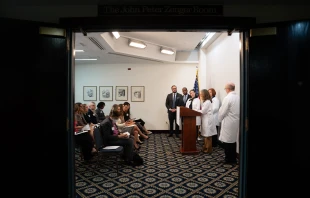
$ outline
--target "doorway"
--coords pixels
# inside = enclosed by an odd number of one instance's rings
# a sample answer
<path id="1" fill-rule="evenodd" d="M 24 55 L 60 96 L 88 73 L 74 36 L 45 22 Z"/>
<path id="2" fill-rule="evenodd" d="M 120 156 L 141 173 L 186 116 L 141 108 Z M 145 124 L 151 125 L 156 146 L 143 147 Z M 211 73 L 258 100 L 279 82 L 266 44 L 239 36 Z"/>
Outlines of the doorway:
<path id="1" fill-rule="evenodd" d="M 91 101 L 97 102 L 105 101 L 105 114 L 108 114 L 113 104 L 126 101 L 130 102 L 135 115 L 143 116 L 150 130 L 165 132 L 168 119 L 164 105 L 166 97 L 172 84 L 177 85 L 179 93 L 184 86 L 189 90 L 194 87 L 196 72 L 198 71 L 200 89 L 215 88 L 218 97 L 221 101 L 225 96 L 224 88 L 227 81 L 235 81 L 237 93 L 241 94 L 241 68 L 243 63 L 242 56 L 243 44 L 243 32 L 212 31 L 204 30 L 195 31 L 181 30 L 167 32 L 163 31 L 133 31 L 119 32 L 120 38 L 114 37 L 112 31 L 108 31 L 84 32 L 75 33 L 76 40 L 75 45 L 75 101 L 88 103 L 84 91 L 84 87 L 93 87 L 96 95 Z M 220 190 L 219 186 L 208 189 L 206 193 L 211 195 L 225 193 L 229 195 L 238 197 L 238 187 L 239 166 L 223 167 L 219 162 L 223 156 L 223 149 L 219 146 L 215 151 L 215 156 L 210 165 L 198 164 L 205 168 L 189 172 L 201 171 L 208 167 L 211 175 L 228 179 L 224 181 L 215 180 L 210 181 L 210 185 L 222 185 L 222 187 L 231 186 L 225 192 Z M 85 183 L 80 174 L 88 174 L 89 179 L 98 180 L 91 186 L 105 185 L 103 178 L 108 179 L 115 176 L 109 171 L 113 172 L 113 168 L 103 168 L 103 176 L 88 173 L 90 169 L 85 168 L 78 159 L 79 165 L 82 171 L 78 173 L 78 184 Z M 111 193 L 116 196 L 117 185 L 110 190 L 104 190 L 100 187 L 96 188 L 84 186 L 77 186 L 77 193 L 83 197 L 87 188 L 91 188 L 94 194 L 100 194 Z M 133 101 L 132 87 L 143 87 L 145 91 L 144 99 L 141 103 Z M 164 185 L 172 185 L 170 195 L 173 195 L 173 190 L 179 190 L 185 193 L 192 193 L 187 188 L 179 189 L 177 184 L 167 180 Z M 124 101 L 117 98 L 117 86 L 125 87 L 127 97 Z M 137 41 L 141 44 L 146 44 L 146 49 L 137 49 L 127 46 L 131 40 Z M 144 168 L 145 172 L 156 170 L 168 175 L 170 174 L 154 166 L 165 166 L 161 164 L 151 164 L 148 169 Z M 125 194 L 129 191 L 137 191 L 129 195 L 136 196 L 143 194 L 142 190 L 130 188 L 123 189 Z M 171 49 L 176 53 L 174 56 L 164 55 L 159 52 L 163 48 Z M 146 144 L 144 158 L 150 157 L 156 148 L 150 143 L 151 153 L 147 153 Z M 205 155 L 201 158 L 192 160 L 202 161 L 209 163 Z M 142 179 L 136 184 L 142 186 L 147 181 Z M 155 193 L 161 193 L 164 190 L 148 189 Z M 200 181 L 192 181 L 198 186 L 204 186 Z M 196 194 L 202 196 L 204 192 L 201 188 Z M 105 95 L 107 89 L 111 93 L 107 99 Z M 145 113 L 149 105 L 155 107 Z M 138 170 L 143 177 L 152 177 L 152 175 L 145 175 Z M 177 153 L 175 148 L 166 152 Z M 195 178 L 200 178 L 204 176 L 196 173 Z M 176 74 L 173 78 L 169 77 L 170 72 Z M 153 134 L 163 139 L 163 134 Z M 173 168 L 182 174 L 182 169 Z M 131 174 L 124 173 L 123 177 L 127 177 Z M 177 141 L 174 145 L 178 149 L 179 145 Z M 154 180 L 159 186 L 164 184 Z M 239 143 L 236 152 L 240 152 Z M 118 177 L 114 183 L 119 183 Z M 190 164 L 183 164 L 184 168 Z M 184 175 L 188 173 L 183 170 Z M 95 171 L 100 172 L 100 168 Z"/>

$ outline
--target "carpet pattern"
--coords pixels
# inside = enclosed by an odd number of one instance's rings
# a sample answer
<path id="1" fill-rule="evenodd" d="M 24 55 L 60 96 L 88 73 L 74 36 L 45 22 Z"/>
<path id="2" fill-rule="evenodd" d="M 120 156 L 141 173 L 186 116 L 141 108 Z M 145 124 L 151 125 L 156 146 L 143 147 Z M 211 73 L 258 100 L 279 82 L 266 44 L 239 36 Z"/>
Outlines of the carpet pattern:
<path id="1" fill-rule="evenodd" d="M 165 198 L 184 197 L 203 198 L 238 198 L 238 185 L 239 165 L 234 165 L 224 164 L 219 161 L 224 160 L 224 152 L 222 148 L 216 147 L 212 154 L 199 153 L 198 155 L 184 155 L 180 154 L 179 150 L 181 142 L 179 138 L 171 137 L 167 138 L 167 134 L 151 134 L 149 140 L 145 140 L 139 153 L 144 160 L 144 165 L 136 167 L 127 166 L 121 163 L 119 170 L 119 174 L 117 177 L 115 166 L 113 159 L 105 159 L 100 167 L 95 164 L 86 165 L 80 160 L 78 151 L 76 151 L 76 193 L 77 197 L 107 198 L 140 198 L 144 197 Z M 202 141 L 197 144 L 197 149 L 201 149 Z"/>

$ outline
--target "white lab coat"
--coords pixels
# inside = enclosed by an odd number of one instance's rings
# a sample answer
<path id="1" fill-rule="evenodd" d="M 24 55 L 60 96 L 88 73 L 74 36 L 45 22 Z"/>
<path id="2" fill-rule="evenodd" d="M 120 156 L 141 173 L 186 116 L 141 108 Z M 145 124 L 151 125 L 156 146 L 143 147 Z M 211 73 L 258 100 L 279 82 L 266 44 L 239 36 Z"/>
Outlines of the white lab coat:
<path id="1" fill-rule="evenodd" d="M 206 101 L 202 103 L 202 105 L 201 110 L 198 111 L 202 113 L 201 118 L 201 135 L 204 137 L 209 137 L 217 134 L 216 127 L 216 126 L 214 122 L 213 113 L 212 104 L 210 100 L 206 100 Z"/>
<path id="2" fill-rule="evenodd" d="M 219 140 L 228 143 L 234 143 L 238 140 L 237 139 L 239 131 L 239 127 L 240 107 L 240 99 L 238 95 L 237 95 L 235 91 L 233 91 L 228 93 L 226 97 L 223 99 L 222 104 L 219 110 L 218 117 L 218 118 L 221 123 L 221 129 L 220 133 Z"/>
<path id="3" fill-rule="evenodd" d="M 213 97 L 212 100 L 212 104 L 213 112 L 214 122 L 216 126 L 219 126 L 219 122 L 220 123 L 218 119 L 218 113 L 220 106 L 220 102 L 218 98 L 217 97 Z"/>
<path id="4" fill-rule="evenodd" d="M 194 98 L 192 102 L 192 110 L 199 111 L 200 109 L 200 99 L 198 98 Z M 200 116 L 196 116 L 196 125 L 201 125 L 201 118 Z M 188 109 L 191 102 L 189 98 L 186 102 L 186 105 L 185 105 Z"/>

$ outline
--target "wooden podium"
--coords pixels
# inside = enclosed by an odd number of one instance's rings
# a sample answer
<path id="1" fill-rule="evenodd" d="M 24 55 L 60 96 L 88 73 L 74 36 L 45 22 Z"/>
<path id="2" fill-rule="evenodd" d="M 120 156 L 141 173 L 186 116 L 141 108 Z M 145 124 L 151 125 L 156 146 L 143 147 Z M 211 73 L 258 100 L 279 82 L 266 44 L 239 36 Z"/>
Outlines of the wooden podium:
<path id="1" fill-rule="evenodd" d="M 196 147 L 196 116 L 201 116 L 201 113 L 193 110 L 189 108 L 184 107 L 180 107 L 180 117 L 183 117 L 182 135 L 181 140 L 181 145 L 180 152 L 183 154 L 198 154 L 199 152 Z"/>

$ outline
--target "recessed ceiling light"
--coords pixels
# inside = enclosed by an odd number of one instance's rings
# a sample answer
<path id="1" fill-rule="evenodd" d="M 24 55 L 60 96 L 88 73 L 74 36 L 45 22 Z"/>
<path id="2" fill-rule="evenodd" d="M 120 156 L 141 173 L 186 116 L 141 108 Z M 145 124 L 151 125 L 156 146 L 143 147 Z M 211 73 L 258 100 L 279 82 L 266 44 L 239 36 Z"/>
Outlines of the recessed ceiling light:
<path id="1" fill-rule="evenodd" d="M 171 55 L 175 53 L 174 51 L 169 49 L 161 48 L 161 53 L 162 53 L 166 54 Z"/>
<path id="2" fill-rule="evenodd" d="M 121 35 L 117 32 L 112 32 L 112 33 L 117 40 L 120 36 Z"/>
<path id="3" fill-rule="evenodd" d="M 76 48 L 75 52 L 84 52 L 84 50 L 77 50 Z"/>
<path id="4" fill-rule="evenodd" d="M 83 61 L 86 60 L 84 61 L 91 60 L 98 60 L 94 58 L 86 58 L 84 59 L 74 59 L 76 60 Z"/>
<path id="5" fill-rule="evenodd" d="M 130 39 L 129 46 L 130 46 L 138 48 L 145 48 L 146 46 L 147 45 L 142 42 L 138 41 L 131 41 Z"/>

